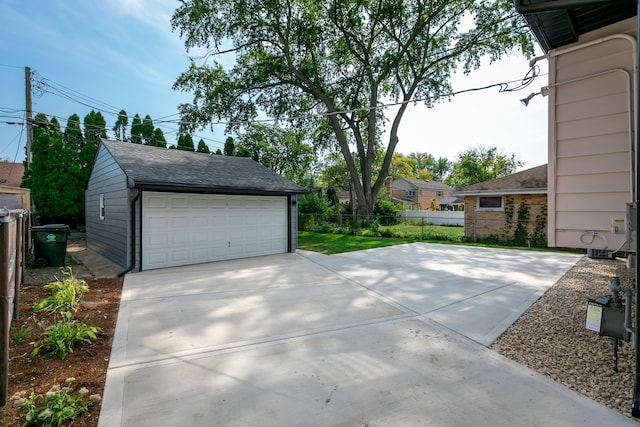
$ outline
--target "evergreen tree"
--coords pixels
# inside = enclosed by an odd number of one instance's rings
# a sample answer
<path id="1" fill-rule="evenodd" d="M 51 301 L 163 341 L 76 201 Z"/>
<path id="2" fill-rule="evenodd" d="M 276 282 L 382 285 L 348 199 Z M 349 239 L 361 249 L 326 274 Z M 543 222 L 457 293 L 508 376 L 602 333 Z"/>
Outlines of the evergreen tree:
<path id="1" fill-rule="evenodd" d="M 210 152 L 209 148 L 206 144 L 203 139 L 200 139 L 198 143 L 198 145 L 196 151 L 201 153 L 205 153 L 209 154 Z"/>
<path id="2" fill-rule="evenodd" d="M 74 114 L 69 117 L 67 121 L 67 125 L 64 132 L 64 138 L 68 147 L 72 150 L 74 150 L 79 153 L 82 149 L 85 143 L 83 134 L 81 128 L 80 123 L 80 117 L 76 114 Z"/>
<path id="3" fill-rule="evenodd" d="M 139 115 L 140 114 L 135 114 L 132 121 L 131 125 L 130 136 L 130 142 L 138 144 L 142 144 L 142 120 Z"/>
<path id="4" fill-rule="evenodd" d="M 224 155 L 227 156 L 234 156 L 236 155 L 235 150 L 235 145 L 232 137 L 229 136 L 225 141 L 224 148 Z"/>
<path id="5" fill-rule="evenodd" d="M 116 140 L 123 141 L 127 141 L 126 130 L 128 123 L 128 116 L 125 110 L 121 110 L 116 121 L 114 127 L 111 129 L 114 131 Z"/>
<path id="6" fill-rule="evenodd" d="M 142 137 L 145 145 L 154 145 L 153 139 L 154 135 L 154 125 L 151 117 L 147 114 L 144 118 L 142 122 Z"/>
<path id="7" fill-rule="evenodd" d="M 176 149 L 186 151 L 195 151 L 193 140 L 190 134 L 186 133 L 184 133 L 179 136 L 177 144 Z"/>
<path id="8" fill-rule="evenodd" d="M 39 223 L 64 223 L 73 227 L 84 223 L 84 187 L 79 180 L 80 172 L 77 160 L 78 151 L 70 147 L 55 118 L 50 122 L 45 114 L 37 114 L 35 120 L 42 124 L 34 128 L 34 135 L 32 147 L 32 160 L 26 171 L 21 185 L 31 189 L 31 196 L 35 209 L 35 213 Z M 75 136 L 76 123 L 72 120 L 67 134 Z M 71 138 L 72 143 L 77 143 L 77 139 Z"/>
<path id="9" fill-rule="evenodd" d="M 155 128 L 151 142 L 149 145 L 166 148 L 167 142 L 163 132 L 161 128 Z"/>
<path id="10" fill-rule="evenodd" d="M 85 116 L 84 121 L 85 144 L 81 149 L 77 160 L 81 171 L 80 177 L 83 188 L 86 188 L 93 163 L 101 138 L 107 138 L 106 121 L 101 112 L 96 112 L 93 110 Z"/>

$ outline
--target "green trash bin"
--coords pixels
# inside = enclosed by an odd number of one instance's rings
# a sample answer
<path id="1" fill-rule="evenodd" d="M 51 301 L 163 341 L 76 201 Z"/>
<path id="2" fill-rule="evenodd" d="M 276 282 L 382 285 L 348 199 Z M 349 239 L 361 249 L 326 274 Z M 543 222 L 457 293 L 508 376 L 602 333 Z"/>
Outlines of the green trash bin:
<path id="1" fill-rule="evenodd" d="M 32 235 L 34 242 L 35 267 L 55 266 L 60 267 L 64 266 L 66 256 L 67 240 L 70 230 L 68 226 L 64 224 L 48 224 L 50 225 L 35 226 L 31 227 Z"/>

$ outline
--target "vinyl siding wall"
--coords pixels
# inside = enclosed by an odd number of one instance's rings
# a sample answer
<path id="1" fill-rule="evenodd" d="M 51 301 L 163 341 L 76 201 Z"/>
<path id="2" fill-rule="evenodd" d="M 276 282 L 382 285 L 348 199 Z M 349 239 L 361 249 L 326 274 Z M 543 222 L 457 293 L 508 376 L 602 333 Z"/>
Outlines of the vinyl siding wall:
<path id="1" fill-rule="evenodd" d="M 627 203 L 632 201 L 632 173 L 631 160 L 634 156 L 632 147 L 634 122 L 633 103 L 633 45 L 627 40 L 620 38 L 602 41 L 597 39 L 616 34 L 635 34 L 635 18 L 584 36 L 579 43 L 550 52 L 549 65 L 549 156 L 548 180 L 549 200 L 549 246 L 556 247 L 604 248 L 615 249 L 624 243 L 625 235 L 611 233 L 611 219 L 625 217 Z"/>
<path id="2" fill-rule="evenodd" d="M 102 145 L 97 155 L 88 184 L 86 192 L 86 233 L 87 247 L 95 251 L 125 269 L 129 265 L 128 249 L 130 245 L 129 234 L 129 192 L 127 188 L 127 177 L 106 149 Z M 100 194 L 104 194 L 104 203 L 105 207 L 104 220 L 100 219 Z"/>

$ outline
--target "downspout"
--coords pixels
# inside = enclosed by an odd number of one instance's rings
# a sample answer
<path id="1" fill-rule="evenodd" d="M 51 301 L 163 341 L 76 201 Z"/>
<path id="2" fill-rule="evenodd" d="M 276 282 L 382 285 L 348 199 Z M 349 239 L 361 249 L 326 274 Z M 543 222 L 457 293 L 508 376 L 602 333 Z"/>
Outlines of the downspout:
<path id="1" fill-rule="evenodd" d="M 136 254 L 136 241 L 135 237 L 136 233 L 136 226 L 135 228 L 136 220 L 136 214 L 135 205 L 141 195 L 141 191 L 138 189 L 136 196 L 132 199 L 130 207 L 131 209 L 131 221 L 130 221 L 132 229 L 131 238 L 131 263 L 129 267 L 125 270 L 117 274 L 117 277 L 121 277 L 128 273 L 135 268 Z"/>
<path id="2" fill-rule="evenodd" d="M 636 190 L 636 196 L 634 200 L 636 207 L 636 219 L 635 217 L 636 230 L 631 230 L 636 233 L 635 245 L 636 253 L 634 258 L 635 274 L 635 289 L 636 321 L 633 339 L 635 352 L 635 376 L 632 403 L 632 409 L 631 413 L 634 418 L 640 418 L 640 340 L 638 336 L 640 329 L 640 275 L 638 269 L 639 265 L 638 261 L 639 249 L 637 233 L 637 225 L 640 224 L 640 211 L 638 208 L 638 199 Z M 637 3 L 637 22 L 636 34 L 640 36 L 640 0 Z M 636 85 L 635 89 L 636 99 L 638 99 L 640 90 L 637 78 L 634 82 Z M 640 123 L 640 109 L 637 109 L 637 103 L 635 107 L 636 117 L 636 123 Z M 640 139 L 637 127 L 636 128 L 635 140 L 636 142 L 636 147 L 640 146 Z M 636 173 L 636 189 L 640 188 L 640 174 Z M 636 149 L 636 168 L 640 163 L 640 154 Z M 640 52 L 636 51 L 636 61 L 640 56 Z M 640 65 L 636 62 L 634 65 L 637 69 Z"/>

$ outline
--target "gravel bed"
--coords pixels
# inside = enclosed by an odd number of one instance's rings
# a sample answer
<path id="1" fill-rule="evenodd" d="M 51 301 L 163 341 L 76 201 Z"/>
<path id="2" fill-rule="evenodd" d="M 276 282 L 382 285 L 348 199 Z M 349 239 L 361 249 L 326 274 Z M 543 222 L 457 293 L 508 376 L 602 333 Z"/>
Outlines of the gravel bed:
<path id="1" fill-rule="evenodd" d="M 632 342 L 627 343 L 620 341 L 618 356 L 618 373 L 614 372 L 612 361 L 612 341 L 585 328 L 587 299 L 609 294 L 609 279 L 614 276 L 620 277 L 622 286 L 633 286 L 633 271 L 626 268 L 625 260 L 601 260 L 584 257 L 523 314 L 501 337 L 492 344 L 491 349 L 552 379 L 596 401 L 630 417 L 635 371 L 635 363 Z"/>

